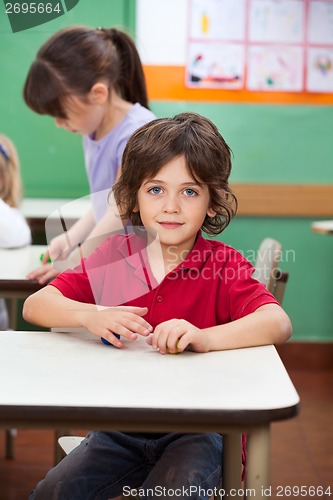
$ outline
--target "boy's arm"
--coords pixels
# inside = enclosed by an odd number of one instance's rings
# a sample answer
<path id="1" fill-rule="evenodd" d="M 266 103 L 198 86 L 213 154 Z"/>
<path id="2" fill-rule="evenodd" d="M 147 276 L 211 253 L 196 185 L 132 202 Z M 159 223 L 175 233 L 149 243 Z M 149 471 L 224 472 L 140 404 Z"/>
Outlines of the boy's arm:
<path id="1" fill-rule="evenodd" d="M 158 325 L 149 341 L 154 349 L 159 349 L 161 353 L 172 352 L 181 352 L 188 348 L 197 352 L 205 352 L 217 350 L 224 350 L 272 344 L 279 344 L 285 342 L 290 338 L 292 331 L 290 319 L 280 306 L 276 304 L 268 304 L 260 307 L 252 313 L 239 319 L 225 324 L 203 329 L 199 329 L 187 321 L 175 319 L 167 321 Z"/>
<path id="2" fill-rule="evenodd" d="M 222 350 L 272 344 L 280 344 L 286 342 L 290 337 L 292 333 L 292 328 L 290 320 L 288 316 L 280 306 L 276 304 L 268 304 L 260 307 L 252 313 L 232 322 L 203 330 L 209 337 L 209 350 Z"/>
<path id="3" fill-rule="evenodd" d="M 113 335 L 113 332 L 132 340 L 136 340 L 138 334 L 146 336 L 150 333 L 152 329 L 148 322 L 141 317 L 147 313 L 147 308 L 125 306 L 113 307 L 108 308 L 80 302 L 67 298 L 56 288 L 52 286 L 46 286 L 46 287 L 31 295 L 26 299 L 23 309 L 23 316 L 26 321 L 41 326 L 52 328 L 59 328 L 63 327 L 70 328 L 85 328 L 98 337 L 103 337 L 115 346 L 120 347 L 124 344 Z"/>

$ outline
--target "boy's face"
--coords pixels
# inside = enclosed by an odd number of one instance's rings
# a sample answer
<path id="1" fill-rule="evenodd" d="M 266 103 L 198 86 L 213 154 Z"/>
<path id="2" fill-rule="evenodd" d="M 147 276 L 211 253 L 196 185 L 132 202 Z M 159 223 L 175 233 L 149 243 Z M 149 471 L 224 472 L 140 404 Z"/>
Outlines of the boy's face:
<path id="1" fill-rule="evenodd" d="M 198 185 L 187 170 L 185 158 L 181 156 L 175 158 L 160 169 L 153 179 L 148 179 L 143 182 L 138 192 L 138 207 L 143 225 L 147 228 L 151 228 L 157 232 L 163 251 L 166 247 L 175 246 L 176 252 L 190 251 L 193 246 L 196 236 L 207 214 L 212 217 L 216 214 L 210 209 L 210 197 L 207 185 Z"/>

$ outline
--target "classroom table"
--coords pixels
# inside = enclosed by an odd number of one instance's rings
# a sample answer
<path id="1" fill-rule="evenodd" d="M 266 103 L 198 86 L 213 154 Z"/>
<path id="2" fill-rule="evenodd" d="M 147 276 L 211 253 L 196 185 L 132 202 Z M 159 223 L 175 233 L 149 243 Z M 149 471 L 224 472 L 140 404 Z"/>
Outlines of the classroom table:
<path id="1" fill-rule="evenodd" d="M 48 218 L 50 222 L 54 221 L 55 226 L 62 216 L 65 221 L 68 229 L 73 223 L 84 215 L 91 207 L 90 198 L 88 195 L 74 200 L 73 199 L 51 198 L 27 198 L 23 199 L 20 209 L 27 220 L 32 231 L 35 232 L 45 232 L 45 222 Z"/>
<path id="2" fill-rule="evenodd" d="M 241 462 L 241 433 L 248 433 L 248 454 L 246 488 L 253 490 L 252 497 L 264 498 L 262 488 L 269 487 L 270 437 L 270 422 L 292 418 L 299 412 L 299 397 L 274 347 L 268 346 L 199 354 L 190 352 L 174 355 L 162 355 L 152 350 L 141 336 L 134 342 L 124 340 L 124 348 L 120 349 L 105 345 L 97 338 L 87 332 L 17 332 L 0 332 L 0 379 L 2 383 L 0 394 L 0 426 L 4 428 L 48 428 L 95 429 L 146 432 L 218 432 L 224 435 L 224 475 L 223 488 L 229 491 L 240 486 Z M 232 498 L 242 498 L 232 493 Z"/>
<path id="3" fill-rule="evenodd" d="M 18 299 L 24 299 L 34 292 L 38 290 L 42 287 L 36 280 L 28 280 L 26 275 L 40 264 L 40 256 L 45 250 L 45 246 L 31 245 L 25 247 L 14 249 L 0 249 L 0 297 L 6 299 L 8 309 L 9 323 L 9 328 L 15 330 L 17 326 L 17 320 L 18 310 L 17 303 Z M 5 454 L 6 458 L 13 458 L 14 454 L 13 445 L 13 440 L 11 430 L 6 430 L 6 449 Z"/>
<path id="4" fill-rule="evenodd" d="M 41 254 L 45 251 L 45 246 L 33 245 L 15 249 L 0 249 L 0 297 L 7 299 L 8 304 L 9 320 L 10 328 L 16 329 L 17 305 L 17 299 L 23 299 L 42 287 L 36 280 L 27 280 L 27 274 L 41 264 L 40 259 Z"/>
<path id="5" fill-rule="evenodd" d="M 322 221 L 316 221 L 311 224 L 312 231 L 313 231 L 320 234 L 333 235 L 333 220 L 326 220 Z"/>

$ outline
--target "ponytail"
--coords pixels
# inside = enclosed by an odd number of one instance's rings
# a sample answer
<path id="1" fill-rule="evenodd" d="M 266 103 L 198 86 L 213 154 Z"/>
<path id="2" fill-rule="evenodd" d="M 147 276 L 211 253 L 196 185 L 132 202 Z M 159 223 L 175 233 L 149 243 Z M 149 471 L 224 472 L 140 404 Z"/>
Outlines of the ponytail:
<path id="1" fill-rule="evenodd" d="M 125 33 L 114 28 L 104 31 L 109 34 L 110 38 L 118 54 L 119 60 L 119 72 L 117 84 L 118 89 L 124 99 L 132 103 L 138 102 L 144 107 L 149 108 L 148 101 L 145 78 L 140 58 L 135 45 L 131 38 Z"/>

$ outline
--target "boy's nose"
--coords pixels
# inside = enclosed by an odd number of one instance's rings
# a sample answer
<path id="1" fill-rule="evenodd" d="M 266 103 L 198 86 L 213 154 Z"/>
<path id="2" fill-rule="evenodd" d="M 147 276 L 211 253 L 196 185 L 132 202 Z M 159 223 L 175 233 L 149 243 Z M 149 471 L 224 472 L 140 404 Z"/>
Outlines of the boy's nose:
<path id="1" fill-rule="evenodd" d="M 176 196 L 169 196 L 165 201 L 164 208 L 163 206 L 163 211 L 166 213 L 178 213 L 180 209 L 178 200 L 177 200 Z"/>

